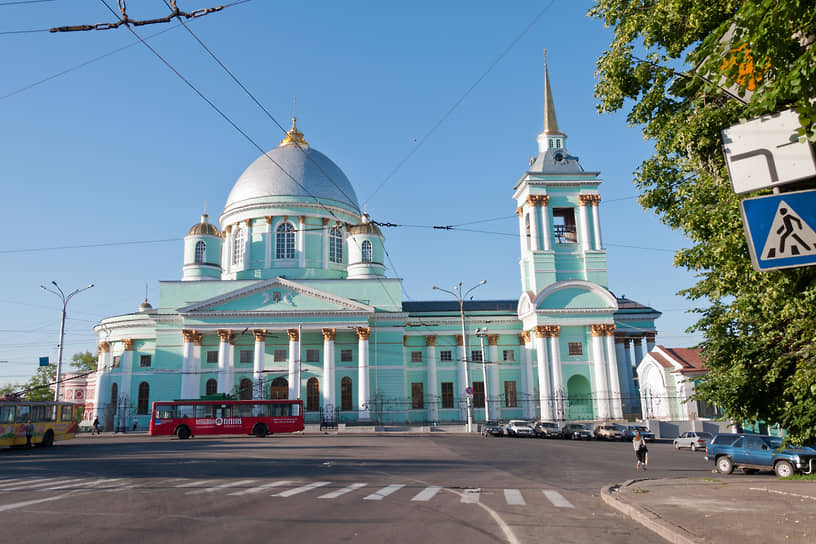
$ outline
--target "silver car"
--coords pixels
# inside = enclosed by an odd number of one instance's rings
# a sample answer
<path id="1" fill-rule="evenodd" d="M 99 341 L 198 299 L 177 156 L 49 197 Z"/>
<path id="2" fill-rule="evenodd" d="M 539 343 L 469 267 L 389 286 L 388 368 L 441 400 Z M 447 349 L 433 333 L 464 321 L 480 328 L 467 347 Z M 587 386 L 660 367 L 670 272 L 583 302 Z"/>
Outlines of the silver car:
<path id="1" fill-rule="evenodd" d="M 535 435 L 533 427 L 525 420 L 510 420 L 505 429 L 508 436 L 517 437 L 534 437 Z"/>
<path id="2" fill-rule="evenodd" d="M 685 448 L 690 448 L 693 452 L 699 449 L 704 450 L 707 442 L 711 439 L 712 435 L 708 432 L 703 432 L 691 431 L 682 433 L 680 437 L 674 439 L 673 444 L 676 449 Z"/>

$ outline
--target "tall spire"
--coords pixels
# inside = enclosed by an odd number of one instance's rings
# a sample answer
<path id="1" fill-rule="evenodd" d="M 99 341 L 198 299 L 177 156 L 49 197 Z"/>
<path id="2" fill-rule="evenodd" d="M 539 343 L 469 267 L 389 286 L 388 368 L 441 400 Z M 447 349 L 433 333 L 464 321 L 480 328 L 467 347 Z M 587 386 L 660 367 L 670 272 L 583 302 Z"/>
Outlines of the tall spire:
<path id="1" fill-rule="evenodd" d="M 544 110 L 544 127 L 543 134 L 560 134 L 558 127 L 555 110 L 549 78 L 547 66 L 547 53 L 545 48 L 542 56 L 544 56 L 545 74 L 545 79 L 544 83 L 545 87 Z"/>

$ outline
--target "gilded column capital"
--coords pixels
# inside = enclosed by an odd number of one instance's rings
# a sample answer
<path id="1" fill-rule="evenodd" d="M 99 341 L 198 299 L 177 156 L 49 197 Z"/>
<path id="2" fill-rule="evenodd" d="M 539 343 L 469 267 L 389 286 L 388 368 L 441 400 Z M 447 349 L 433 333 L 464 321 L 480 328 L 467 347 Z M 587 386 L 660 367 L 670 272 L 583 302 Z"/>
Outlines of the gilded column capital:
<path id="1" fill-rule="evenodd" d="M 124 350 L 127 351 L 132 351 L 134 346 L 134 340 L 130 338 L 125 338 L 127 339 L 122 339 L 122 341 L 124 345 Z"/>
<path id="2" fill-rule="evenodd" d="M 544 338 L 549 336 L 548 333 L 548 326 L 539 325 L 535 326 L 532 329 L 535 334 L 536 338 Z"/>
<path id="3" fill-rule="evenodd" d="M 102 353 L 106 353 L 110 352 L 110 344 L 107 342 L 103 342 L 99 344 L 98 345 L 98 352 Z"/>
<path id="4" fill-rule="evenodd" d="M 632 340 L 631 338 L 627 337 L 623 337 L 622 340 L 623 343 L 625 348 L 628 349 Z"/>
<path id="5" fill-rule="evenodd" d="M 221 342 L 227 342 L 231 344 L 234 342 L 235 335 L 231 330 L 227 329 L 218 329 L 217 333 Z"/>
<path id="6" fill-rule="evenodd" d="M 357 335 L 359 340 L 369 340 L 371 332 L 370 327 L 356 327 L 355 332 Z"/>
<path id="7" fill-rule="evenodd" d="M 647 340 L 647 342 L 652 342 L 652 343 L 656 341 L 656 338 L 657 332 L 648 331 L 650 332 L 644 332 L 644 336 Z"/>
<path id="8" fill-rule="evenodd" d="M 499 336 L 498 334 L 489 334 L 488 337 L 488 345 L 493 346 L 497 345 Z"/>
<path id="9" fill-rule="evenodd" d="M 267 334 L 267 330 L 255 329 L 254 328 L 253 333 L 256 342 L 265 342 L 265 341 Z"/>
<path id="10" fill-rule="evenodd" d="M 591 195 L 587 195 L 590 197 L 590 201 L 591 205 L 597 207 L 599 204 L 601 200 L 601 196 L 598 194 L 595 194 Z"/>
<path id="11" fill-rule="evenodd" d="M 463 346 L 463 336 L 458 334 L 456 336 L 456 345 L 459 346 Z"/>
<path id="12" fill-rule="evenodd" d="M 594 337 L 599 337 L 604 336 L 605 330 L 605 325 L 601 324 L 594 324 L 592 325 L 591 326 L 591 335 Z"/>
<path id="13" fill-rule="evenodd" d="M 193 329 L 183 329 L 182 332 L 183 338 L 185 343 L 193 342 L 196 331 Z"/>
<path id="14" fill-rule="evenodd" d="M 526 204 L 529 206 L 533 207 L 537 206 L 538 202 L 536 195 L 528 195 L 526 200 Z"/>
<path id="15" fill-rule="evenodd" d="M 230 234 L 232 230 L 232 225 L 227 225 L 224 230 L 225 233 Z"/>
<path id="16" fill-rule="evenodd" d="M 592 195 L 582 194 L 578 196 L 578 200 L 579 206 L 583 206 L 582 207 L 586 206 L 591 203 Z"/>
<path id="17" fill-rule="evenodd" d="M 202 344 L 203 337 L 202 333 L 196 332 L 193 336 L 192 338 L 194 346 L 201 346 Z"/>
<path id="18" fill-rule="evenodd" d="M 616 324 L 606 324 L 604 330 L 604 335 L 607 336 L 613 336 L 616 328 Z"/>
<path id="19" fill-rule="evenodd" d="M 334 328 L 322 328 L 321 330 L 324 340 L 330 341 L 334 341 L 336 337 L 336 329 Z"/>
<path id="20" fill-rule="evenodd" d="M 426 335 L 425 338 L 426 346 L 435 346 L 437 337 L 437 335 Z"/>
<path id="21" fill-rule="evenodd" d="M 271 224 L 273 219 L 272 216 L 264 216 L 265 218 L 266 224 Z"/>
<path id="22" fill-rule="evenodd" d="M 252 219 L 247 219 L 243 221 L 248 229 L 249 228 L 251 227 Z"/>
<path id="23" fill-rule="evenodd" d="M 323 218 L 322 221 L 323 226 L 326 227 L 328 225 L 329 221 L 329 219 L 327 218 Z"/>
<path id="24" fill-rule="evenodd" d="M 297 329 L 287 329 L 287 333 L 289 338 L 289 340 L 294 342 L 299 341 L 299 330 Z"/>
<path id="25" fill-rule="evenodd" d="M 521 206 L 517 208 L 516 211 L 518 217 L 522 217 L 524 213 L 523 210 L 523 206 Z"/>
<path id="26" fill-rule="evenodd" d="M 307 216 L 301 215 L 299 217 L 299 224 L 302 225 L 305 223 L 306 217 Z"/>
<path id="27" fill-rule="evenodd" d="M 547 335 L 549 337 L 558 337 L 560 334 L 560 325 L 549 325 L 544 327 Z"/>
<path id="28" fill-rule="evenodd" d="M 520 345 L 525 345 L 525 344 L 530 342 L 531 338 L 531 332 L 526 330 L 519 333 L 519 341 Z"/>

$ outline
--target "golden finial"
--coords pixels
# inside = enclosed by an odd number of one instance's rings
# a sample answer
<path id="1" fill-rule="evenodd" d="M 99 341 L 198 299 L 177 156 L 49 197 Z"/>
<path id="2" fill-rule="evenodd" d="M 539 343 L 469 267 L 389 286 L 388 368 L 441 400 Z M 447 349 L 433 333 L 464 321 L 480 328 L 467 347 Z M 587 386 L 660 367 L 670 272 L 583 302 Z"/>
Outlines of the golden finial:
<path id="1" fill-rule="evenodd" d="M 286 133 L 286 137 L 282 140 L 280 146 L 293 145 L 308 145 L 308 144 L 303 137 L 303 134 L 297 130 L 296 123 L 296 118 L 294 115 L 292 118 L 292 128 Z"/>

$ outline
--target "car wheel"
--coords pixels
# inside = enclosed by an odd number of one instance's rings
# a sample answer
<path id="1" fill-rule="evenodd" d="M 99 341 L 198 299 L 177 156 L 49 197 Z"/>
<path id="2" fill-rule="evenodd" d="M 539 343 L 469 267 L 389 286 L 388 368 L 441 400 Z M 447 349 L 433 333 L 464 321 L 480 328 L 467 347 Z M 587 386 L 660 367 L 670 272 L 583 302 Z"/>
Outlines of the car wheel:
<path id="1" fill-rule="evenodd" d="M 675 441 L 674 444 L 675 449 L 679 450 L 680 448 L 680 447 L 679 443 Z"/>
<path id="2" fill-rule="evenodd" d="M 690 447 L 690 448 L 692 452 L 696 452 L 697 451 L 697 447 L 696 444 L 692 443 Z"/>
<path id="3" fill-rule="evenodd" d="M 778 477 L 783 478 L 791 476 L 795 473 L 791 463 L 783 460 L 776 463 L 774 467 L 775 472 Z"/>
<path id="4" fill-rule="evenodd" d="M 723 474 L 731 474 L 733 471 L 733 461 L 727 456 L 720 456 L 716 461 L 716 467 L 718 471 Z"/>

